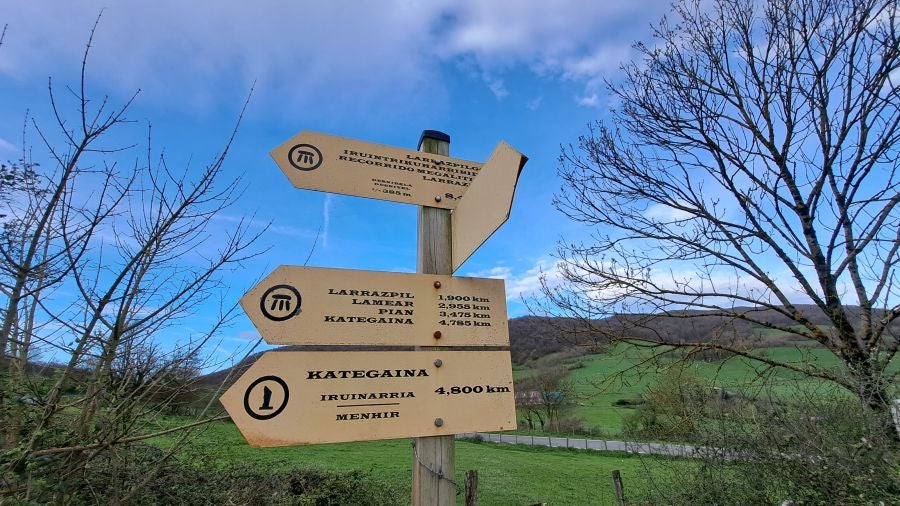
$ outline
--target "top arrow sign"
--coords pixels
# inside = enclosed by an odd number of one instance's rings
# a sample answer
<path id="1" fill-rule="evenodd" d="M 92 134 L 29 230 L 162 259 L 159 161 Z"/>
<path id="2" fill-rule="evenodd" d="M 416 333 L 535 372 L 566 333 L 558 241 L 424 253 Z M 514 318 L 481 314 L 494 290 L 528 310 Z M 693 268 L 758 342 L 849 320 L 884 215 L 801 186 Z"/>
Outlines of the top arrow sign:
<path id="1" fill-rule="evenodd" d="M 501 140 L 478 176 L 452 213 L 452 235 L 451 242 L 452 268 L 454 272 L 468 259 L 470 255 L 508 219 L 519 174 L 527 161 L 526 157 Z"/>
<path id="2" fill-rule="evenodd" d="M 481 163 L 307 131 L 303 131 L 276 148 L 270 154 L 295 187 L 447 209 L 454 209 L 482 167 Z"/>

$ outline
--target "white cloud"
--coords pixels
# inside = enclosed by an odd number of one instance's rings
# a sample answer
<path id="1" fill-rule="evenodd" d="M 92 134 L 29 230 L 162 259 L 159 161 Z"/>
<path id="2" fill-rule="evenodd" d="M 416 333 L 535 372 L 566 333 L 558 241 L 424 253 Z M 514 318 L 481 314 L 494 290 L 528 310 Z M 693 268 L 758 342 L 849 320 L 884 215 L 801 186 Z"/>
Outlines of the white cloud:
<path id="1" fill-rule="evenodd" d="M 644 213 L 645 218 L 666 222 L 683 221 L 691 219 L 693 215 L 686 211 L 662 204 L 654 204 L 647 209 Z"/>
<path id="2" fill-rule="evenodd" d="M 488 87 L 498 100 L 502 99 L 509 95 L 508 91 L 505 87 L 503 79 L 493 79 L 488 82 Z"/>
<path id="3" fill-rule="evenodd" d="M 213 216 L 213 220 L 222 221 L 235 224 L 242 223 L 247 226 L 256 229 L 266 228 L 268 232 L 284 236 L 291 237 L 311 239 L 315 237 L 316 233 L 314 230 L 269 222 L 244 216 L 238 216 L 219 213 Z"/>
<path id="4" fill-rule="evenodd" d="M 708 270 L 698 267 L 672 263 L 669 270 L 663 264 L 650 272 L 648 281 L 658 288 L 685 294 L 680 296 L 669 294 L 668 299 L 675 301 L 683 301 L 686 304 L 671 303 L 671 309 L 680 309 L 688 303 L 706 305 L 718 305 L 724 307 L 753 305 L 749 302 L 735 299 L 731 296 L 754 300 L 763 303 L 779 305 L 780 301 L 764 282 L 743 272 L 723 267 Z M 775 281 L 784 295 L 793 303 L 804 304 L 811 303 L 811 299 L 803 290 L 790 271 L 781 269 L 768 272 L 769 277 Z M 811 269 L 805 269 L 804 275 L 815 286 L 815 272 Z M 711 293 L 721 294 L 718 296 L 710 296 Z M 615 292 L 608 292 L 600 295 L 608 295 Z"/>
<path id="5" fill-rule="evenodd" d="M 589 107 L 598 107 L 600 101 L 597 93 L 593 93 L 589 96 L 577 97 L 575 102 L 579 105 Z"/>
<path id="6" fill-rule="evenodd" d="M 450 28 L 445 31 L 444 51 L 454 54 L 467 53 L 476 55 L 481 61 L 517 59 L 550 62 L 563 59 L 604 38 L 622 33 L 623 24 L 640 19 L 650 11 L 663 12 L 664 2 L 611 0 L 606 2 L 578 0 L 558 0 L 550 4 L 540 1 L 491 1 L 467 0 L 446 3 L 444 10 L 452 21 Z"/>
<path id="7" fill-rule="evenodd" d="M 562 275 L 559 269 L 558 261 L 551 257 L 541 257 L 530 266 L 522 270 L 517 270 L 505 265 L 496 266 L 482 271 L 467 273 L 466 276 L 505 279 L 506 296 L 508 301 L 519 301 L 523 299 L 538 295 L 542 286 L 541 282 L 542 277 L 550 287 L 558 285 L 562 280 Z"/>
<path id="8" fill-rule="evenodd" d="M 623 62 L 627 60 L 631 54 L 630 45 L 623 45 L 612 44 L 599 47 L 595 52 L 582 56 L 576 56 L 562 64 L 565 78 L 576 80 L 581 79 L 593 79 L 599 76 L 607 75 L 617 70 Z"/>
<path id="9" fill-rule="evenodd" d="M 533 1 L 519 1 L 515 2 L 466 0 L 449 3 L 445 8 L 449 20 L 436 45 L 439 54 L 448 59 L 464 55 L 471 55 L 481 68 L 493 72 L 522 64 L 536 73 L 584 83 L 587 97 L 599 90 L 604 77 L 612 77 L 621 64 L 632 55 L 631 45 L 636 38 L 645 38 L 649 30 L 649 25 L 667 10 L 668 3 L 653 0 L 635 1 L 612 0 L 604 2 L 577 0 L 559 0 L 552 3 Z"/>
<path id="10" fill-rule="evenodd" d="M 209 100 L 209 83 L 217 83 L 217 88 L 245 91 L 254 80 L 258 80 L 258 96 L 270 94 L 290 100 L 368 103 L 373 95 L 401 100 L 434 74 L 421 49 L 429 47 L 429 5 L 406 2 L 286 2 L 259 0 L 250 9 L 244 1 L 220 1 L 213 4 L 167 0 L 110 4 L 99 0 L 76 2 L 35 1 L 21 2 L 7 13 L 9 29 L 0 59 L 0 73 L 22 78 L 58 75 L 60 62 L 79 62 L 91 26 L 102 9 L 89 67 L 91 75 L 112 84 L 125 94 L 142 87 L 147 95 L 169 97 L 174 93 L 189 104 Z"/>
<path id="11" fill-rule="evenodd" d="M 223 340 L 228 341 L 241 343 L 245 343 L 249 342 L 254 343 L 260 339 L 261 337 L 258 331 L 244 330 L 236 333 L 232 335 L 224 337 Z"/>
<path id="12" fill-rule="evenodd" d="M 505 266 L 497 266 L 484 270 L 468 273 L 465 276 L 484 278 L 503 279 L 508 279 L 512 274 L 512 268 Z"/>
<path id="13" fill-rule="evenodd" d="M 775 304 L 779 303 L 764 283 L 743 273 L 723 268 L 708 272 L 687 265 L 674 263 L 670 265 L 661 265 L 649 272 L 647 282 L 662 290 L 677 290 L 686 294 L 682 296 L 670 295 L 670 309 L 679 309 L 694 304 L 718 304 L 726 307 L 736 302 L 726 295 L 733 294 Z M 559 260 L 545 255 L 529 266 L 519 270 L 502 264 L 482 271 L 466 272 L 466 276 L 505 279 L 507 303 L 519 303 L 526 299 L 541 298 L 542 282 L 551 288 L 556 288 L 565 282 Z M 581 295 L 601 307 L 630 293 L 623 288 L 599 283 L 595 286 L 585 288 Z M 802 290 L 789 271 L 783 270 L 769 274 L 778 282 L 788 299 L 795 303 L 807 304 L 812 301 Z M 631 311 L 655 310 L 656 305 L 643 306 L 639 298 L 622 301 Z M 600 281 L 599 277 L 575 264 L 571 264 L 566 267 L 580 277 Z M 718 293 L 726 296 L 710 297 L 691 296 L 690 294 Z M 604 263 L 604 268 L 614 268 L 614 263 Z M 749 305 L 750 303 L 737 302 L 737 305 Z M 815 276 L 811 270 L 804 275 Z"/>
<path id="14" fill-rule="evenodd" d="M 508 299 L 517 298 L 524 298 L 537 295 L 541 288 L 542 284 L 542 279 L 551 287 L 555 286 L 563 279 L 556 259 L 548 258 L 544 258 L 539 260 L 530 268 L 524 272 L 511 278 L 507 287 L 507 295 Z"/>
<path id="15" fill-rule="evenodd" d="M 888 91 L 900 86 L 900 69 L 897 69 L 889 74 L 888 78 L 885 83 L 883 91 Z"/>
<path id="16" fill-rule="evenodd" d="M 19 149 L 12 143 L 0 137 L 0 152 L 15 152 Z"/>
<path id="17" fill-rule="evenodd" d="M 547 77 L 583 82 L 587 97 L 597 91 L 601 77 L 613 71 L 629 54 L 628 46 L 636 38 L 645 38 L 649 24 L 665 11 L 668 3 L 657 0 L 597 2 L 593 0 L 515 1 L 445 0 L 426 2 L 360 0 L 353 2 L 286 2 L 259 0 L 248 10 L 246 2 L 223 0 L 213 4 L 167 0 L 110 4 L 99 0 L 60 2 L 34 0 L 19 3 L 7 13 L 8 32 L 0 58 L 0 73 L 21 80 L 60 74 L 59 62 L 69 62 L 69 72 L 76 72 L 90 27 L 103 10 L 89 65 L 90 74 L 126 94 L 143 87 L 146 96 L 168 99 L 175 93 L 188 105 L 203 105 L 211 101 L 210 82 L 220 89 L 243 93 L 256 80 L 258 101 L 286 100 L 289 105 L 324 102 L 342 107 L 369 108 L 376 98 L 387 107 L 402 105 L 414 108 L 417 100 L 431 99 L 442 81 L 440 63 L 472 59 L 488 87 L 500 99 L 509 93 L 502 74 L 518 66 Z M 293 107 L 284 114 L 297 114 Z"/>

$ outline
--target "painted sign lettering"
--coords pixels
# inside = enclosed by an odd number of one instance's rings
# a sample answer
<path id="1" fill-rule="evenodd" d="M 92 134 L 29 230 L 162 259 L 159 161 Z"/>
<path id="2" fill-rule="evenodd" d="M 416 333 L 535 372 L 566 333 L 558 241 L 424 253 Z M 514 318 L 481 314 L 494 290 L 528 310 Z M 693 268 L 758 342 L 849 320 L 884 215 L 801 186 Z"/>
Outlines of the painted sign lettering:
<path id="1" fill-rule="evenodd" d="M 481 169 L 482 164 L 465 160 L 308 131 L 303 131 L 273 150 L 270 155 L 295 187 L 377 199 L 449 209 L 453 209 Z"/>
<path id="2" fill-rule="evenodd" d="M 492 345 L 505 346 L 509 344 L 504 282 L 498 279 L 474 278 L 290 266 L 281 266 L 240 299 L 242 306 L 265 340 L 271 344 L 411 345 Z"/>
<path id="3" fill-rule="evenodd" d="M 269 351 L 249 368 L 221 398 L 221 402 L 251 446 L 263 447 L 455 434 L 463 432 L 515 430 L 516 422 L 510 355 L 508 351 L 387 351 L 303 352 Z"/>

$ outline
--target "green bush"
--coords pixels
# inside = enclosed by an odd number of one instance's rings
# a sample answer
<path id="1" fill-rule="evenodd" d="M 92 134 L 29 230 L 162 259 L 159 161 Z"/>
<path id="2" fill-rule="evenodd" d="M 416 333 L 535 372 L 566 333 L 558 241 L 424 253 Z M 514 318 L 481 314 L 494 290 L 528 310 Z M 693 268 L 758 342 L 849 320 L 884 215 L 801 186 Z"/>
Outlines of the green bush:
<path id="1" fill-rule="evenodd" d="M 672 466 L 671 472 L 648 476 L 649 487 L 645 487 L 638 503 L 653 504 L 779 504 L 788 499 L 796 506 L 828 504 L 843 505 L 900 504 L 900 448 L 894 435 L 884 430 L 883 414 L 872 412 L 855 400 L 825 392 L 811 392 L 799 389 L 780 398 L 770 394 L 765 400 L 738 395 L 726 401 L 709 400 L 694 410 L 693 442 L 702 447 L 720 449 L 707 452 L 708 459 L 698 460 L 693 472 L 685 472 L 684 468 Z"/>
<path id="2" fill-rule="evenodd" d="M 694 439 L 699 421 L 698 412 L 702 411 L 708 397 L 708 389 L 699 380 L 691 367 L 677 362 L 660 373 L 656 381 L 642 396 L 642 403 L 631 405 L 637 408 L 623 419 L 623 433 L 628 437 L 640 440 L 655 440 L 690 441 Z"/>
<path id="3" fill-rule="evenodd" d="M 218 469 L 202 465 L 190 465 L 176 461 L 169 462 L 158 468 L 164 453 L 158 448 L 149 446 L 136 446 L 103 453 L 103 457 L 96 459 L 77 476 L 48 476 L 31 480 L 28 494 L 23 488 L 21 493 L 9 498 L 9 504 L 45 504 L 53 494 L 58 498 L 60 490 L 65 492 L 66 504 L 77 505 L 111 504 L 122 502 L 139 505 L 213 505 L 226 504 L 259 505 L 337 506 L 349 505 L 372 506 L 403 504 L 408 500 L 405 494 L 373 479 L 366 473 L 359 471 L 337 472 L 318 469 L 300 468 L 284 471 L 270 472 L 263 469 L 240 466 Z M 137 493 L 129 498 L 128 490 L 145 480 L 147 484 L 139 488 Z"/>
<path id="4" fill-rule="evenodd" d="M 634 408 L 641 405 L 645 404 L 644 398 L 640 397 L 636 397 L 632 398 L 624 398 L 618 399 L 611 403 L 612 407 Z"/>

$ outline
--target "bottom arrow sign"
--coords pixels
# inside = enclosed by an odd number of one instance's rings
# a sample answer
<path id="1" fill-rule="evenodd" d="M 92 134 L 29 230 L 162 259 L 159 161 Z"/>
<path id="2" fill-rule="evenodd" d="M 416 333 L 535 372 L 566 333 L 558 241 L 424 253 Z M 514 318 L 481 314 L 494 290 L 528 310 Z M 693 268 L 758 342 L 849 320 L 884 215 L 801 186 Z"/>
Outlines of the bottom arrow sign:
<path id="1" fill-rule="evenodd" d="M 288 352 L 273 351 L 265 353 L 222 395 L 221 402 L 251 446 L 262 447 L 447 435 L 466 432 L 515 430 L 516 422 L 510 355 L 509 351 L 392 351 Z"/>

